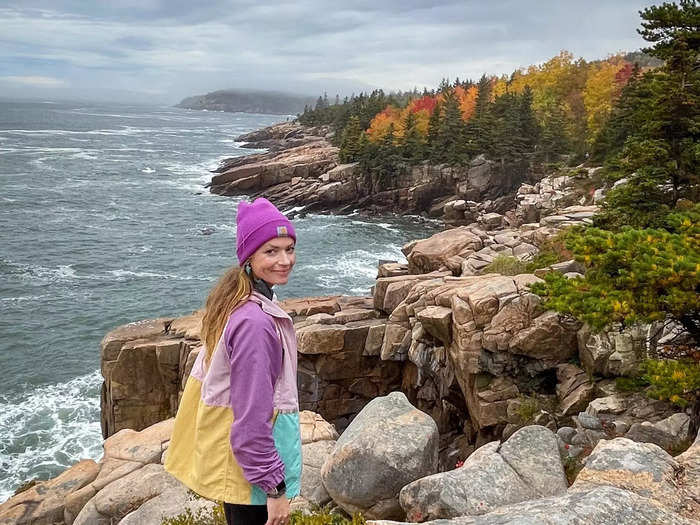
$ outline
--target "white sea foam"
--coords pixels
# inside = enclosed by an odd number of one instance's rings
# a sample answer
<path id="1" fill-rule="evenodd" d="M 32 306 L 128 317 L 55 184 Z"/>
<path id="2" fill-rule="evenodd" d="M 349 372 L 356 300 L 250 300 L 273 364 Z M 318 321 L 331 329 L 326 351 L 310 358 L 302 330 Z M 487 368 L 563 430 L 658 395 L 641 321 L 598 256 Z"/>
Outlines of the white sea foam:
<path id="1" fill-rule="evenodd" d="M 290 215 L 288 214 L 302 211 L 306 208 L 305 204 L 304 206 L 299 206 L 293 207 L 288 210 L 284 211 L 285 216 L 286 215 Z"/>
<path id="2" fill-rule="evenodd" d="M 156 170 L 150 167 L 147 167 L 141 170 L 141 172 L 147 174 L 154 173 Z"/>
<path id="3" fill-rule="evenodd" d="M 351 220 L 351 224 L 355 225 L 370 226 L 381 228 L 394 233 L 400 233 L 400 231 L 392 225 L 388 223 L 367 222 L 363 221 L 355 220 Z"/>
<path id="4" fill-rule="evenodd" d="M 108 271 L 107 273 L 117 278 L 116 280 L 121 281 L 127 280 L 133 278 L 147 278 L 171 280 L 182 280 L 187 281 L 191 280 L 208 281 L 212 280 L 212 277 L 202 276 L 182 275 L 144 271 L 133 271 L 129 270 L 120 269 Z"/>
<path id="5" fill-rule="evenodd" d="M 0 395 L 0 502 L 5 501 L 20 483 L 39 477 L 45 479 L 54 476 L 82 458 L 98 459 L 102 453 L 102 438 L 99 417 L 99 388 L 102 379 L 98 370 L 90 374 L 72 379 L 66 383 L 30 388 L 19 394 Z"/>
<path id="6" fill-rule="evenodd" d="M 71 280 L 78 278 L 74 269 L 69 265 L 60 265 L 57 267 L 47 267 L 39 265 L 29 264 L 25 264 L 9 262 L 8 266 L 16 268 L 14 273 L 18 273 L 22 278 L 31 279 L 37 279 L 48 283 L 53 282 Z"/>
<path id="7" fill-rule="evenodd" d="M 203 224 L 199 223 L 187 229 L 188 233 L 201 234 L 204 232 L 211 233 L 221 231 L 226 232 L 234 236 L 236 232 L 236 228 L 235 224 Z"/>
<path id="8" fill-rule="evenodd" d="M 350 284 L 353 288 L 367 291 L 376 278 L 378 262 L 380 260 L 391 260 L 406 261 L 399 247 L 394 245 L 388 245 L 382 251 L 373 252 L 362 249 L 347 252 L 320 264 L 314 264 L 311 273 L 322 288 L 330 290 L 341 290 Z"/>
<path id="9" fill-rule="evenodd" d="M 40 295 L 21 296 L 15 297 L 6 297 L 0 298 L 0 302 L 7 304 L 13 304 L 27 302 L 33 302 L 55 297 L 55 295 L 47 294 L 42 294 Z"/>

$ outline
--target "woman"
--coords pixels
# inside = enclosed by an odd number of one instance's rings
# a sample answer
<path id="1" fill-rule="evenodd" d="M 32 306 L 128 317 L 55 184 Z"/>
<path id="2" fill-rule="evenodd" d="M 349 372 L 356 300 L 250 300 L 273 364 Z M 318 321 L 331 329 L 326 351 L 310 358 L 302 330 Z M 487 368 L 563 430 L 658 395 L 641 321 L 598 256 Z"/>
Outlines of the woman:
<path id="1" fill-rule="evenodd" d="M 204 345 L 195 362 L 183 393 L 165 463 L 165 469 L 195 492 L 209 499 L 223 501 L 227 522 L 239 525 L 278 525 L 286 522 L 289 515 L 289 499 L 299 494 L 301 467 L 301 452 L 296 375 L 297 360 L 295 335 L 292 320 L 274 301 L 271 287 L 286 283 L 295 262 L 296 235 L 292 223 L 268 201 L 261 198 L 252 203 L 242 202 L 238 206 L 237 225 L 237 255 L 240 266 L 231 268 L 212 289 L 207 299 L 201 334 Z"/>

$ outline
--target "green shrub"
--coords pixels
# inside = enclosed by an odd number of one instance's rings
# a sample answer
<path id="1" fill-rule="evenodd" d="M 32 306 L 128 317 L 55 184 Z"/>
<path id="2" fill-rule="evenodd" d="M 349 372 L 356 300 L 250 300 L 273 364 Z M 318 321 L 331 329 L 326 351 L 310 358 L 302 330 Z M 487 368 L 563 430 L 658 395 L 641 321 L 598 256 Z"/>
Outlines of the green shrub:
<path id="1" fill-rule="evenodd" d="M 484 268 L 483 273 L 497 273 L 506 276 L 511 276 L 521 274 L 526 272 L 527 264 L 514 256 L 498 255 L 491 263 Z"/>
<path id="2" fill-rule="evenodd" d="M 534 256 L 534 257 L 531 261 L 527 263 L 526 267 L 526 271 L 531 273 L 540 268 L 545 268 L 559 262 L 559 257 L 555 253 L 547 251 L 548 252 L 543 251 Z"/>
<path id="3" fill-rule="evenodd" d="M 289 525 L 364 525 L 366 522 L 364 518 L 359 514 L 354 515 L 351 519 L 348 519 L 343 516 L 324 509 L 321 509 L 310 515 L 303 514 L 302 512 L 298 511 L 293 512 L 290 516 Z"/>
<path id="4" fill-rule="evenodd" d="M 532 422 L 542 409 L 541 405 L 538 399 L 531 397 L 526 397 L 524 396 L 520 398 L 520 402 L 516 410 L 518 416 L 523 424 Z"/>
<path id="5" fill-rule="evenodd" d="M 645 362 L 643 379 L 650 384 L 649 396 L 658 399 L 667 400 L 683 408 L 696 398 L 700 392 L 700 364 L 690 359 L 674 360 L 660 360 L 650 359 Z"/>
<path id="6" fill-rule="evenodd" d="M 295 511 L 290 514 L 289 525 L 363 525 L 366 523 L 364 518 L 358 514 L 349 519 L 341 515 L 325 509 L 317 509 L 312 515 L 305 514 L 300 511 Z M 226 521 L 222 503 L 218 504 L 211 513 L 201 510 L 195 513 L 187 509 L 183 513 L 171 518 L 166 518 L 161 521 L 161 525 L 226 525 Z"/>
<path id="7" fill-rule="evenodd" d="M 178 515 L 171 518 L 165 518 L 161 521 L 161 525 L 226 525 L 226 521 L 223 506 L 220 502 L 219 504 L 215 506 L 211 512 L 200 510 L 194 513 L 189 509 L 186 509 L 184 513 Z"/>
<path id="8" fill-rule="evenodd" d="M 540 250 L 526 266 L 526 272 L 534 272 L 534 270 L 547 267 L 557 263 L 572 259 L 574 254 L 567 248 L 566 243 L 568 232 L 565 230 L 549 238 L 539 246 Z"/>
<path id="9" fill-rule="evenodd" d="M 632 377 L 617 377 L 615 380 L 616 389 L 620 392 L 638 392 L 644 390 L 648 385 L 649 387 L 649 382 L 641 376 L 634 376 Z"/>

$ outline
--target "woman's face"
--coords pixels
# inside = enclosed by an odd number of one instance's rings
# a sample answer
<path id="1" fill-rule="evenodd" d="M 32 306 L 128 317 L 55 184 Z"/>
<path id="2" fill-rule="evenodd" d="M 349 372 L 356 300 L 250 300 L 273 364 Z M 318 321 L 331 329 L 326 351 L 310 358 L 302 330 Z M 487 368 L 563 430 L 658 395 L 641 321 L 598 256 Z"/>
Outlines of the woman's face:
<path id="1" fill-rule="evenodd" d="M 289 237 L 281 237 L 272 239 L 261 246 L 250 258 L 250 263 L 253 273 L 256 277 L 265 281 L 269 286 L 286 284 L 296 259 L 295 252 L 295 241 Z"/>

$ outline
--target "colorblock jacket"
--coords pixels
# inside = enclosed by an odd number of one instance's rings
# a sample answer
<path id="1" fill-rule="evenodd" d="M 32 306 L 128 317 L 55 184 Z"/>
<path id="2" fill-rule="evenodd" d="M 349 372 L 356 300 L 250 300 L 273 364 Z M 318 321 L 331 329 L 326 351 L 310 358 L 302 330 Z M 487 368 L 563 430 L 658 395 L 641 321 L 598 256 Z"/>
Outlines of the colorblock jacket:
<path id="1" fill-rule="evenodd" d="M 198 355 L 182 396 L 165 462 L 166 470 L 195 492 L 209 499 L 230 503 L 265 505 L 267 492 L 285 479 L 287 498 L 299 495 L 302 462 L 297 389 L 297 345 L 292 319 L 275 303 L 254 290 L 248 300 L 231 314 L 207 368 L 204 361 L 204 348 Z"/>

